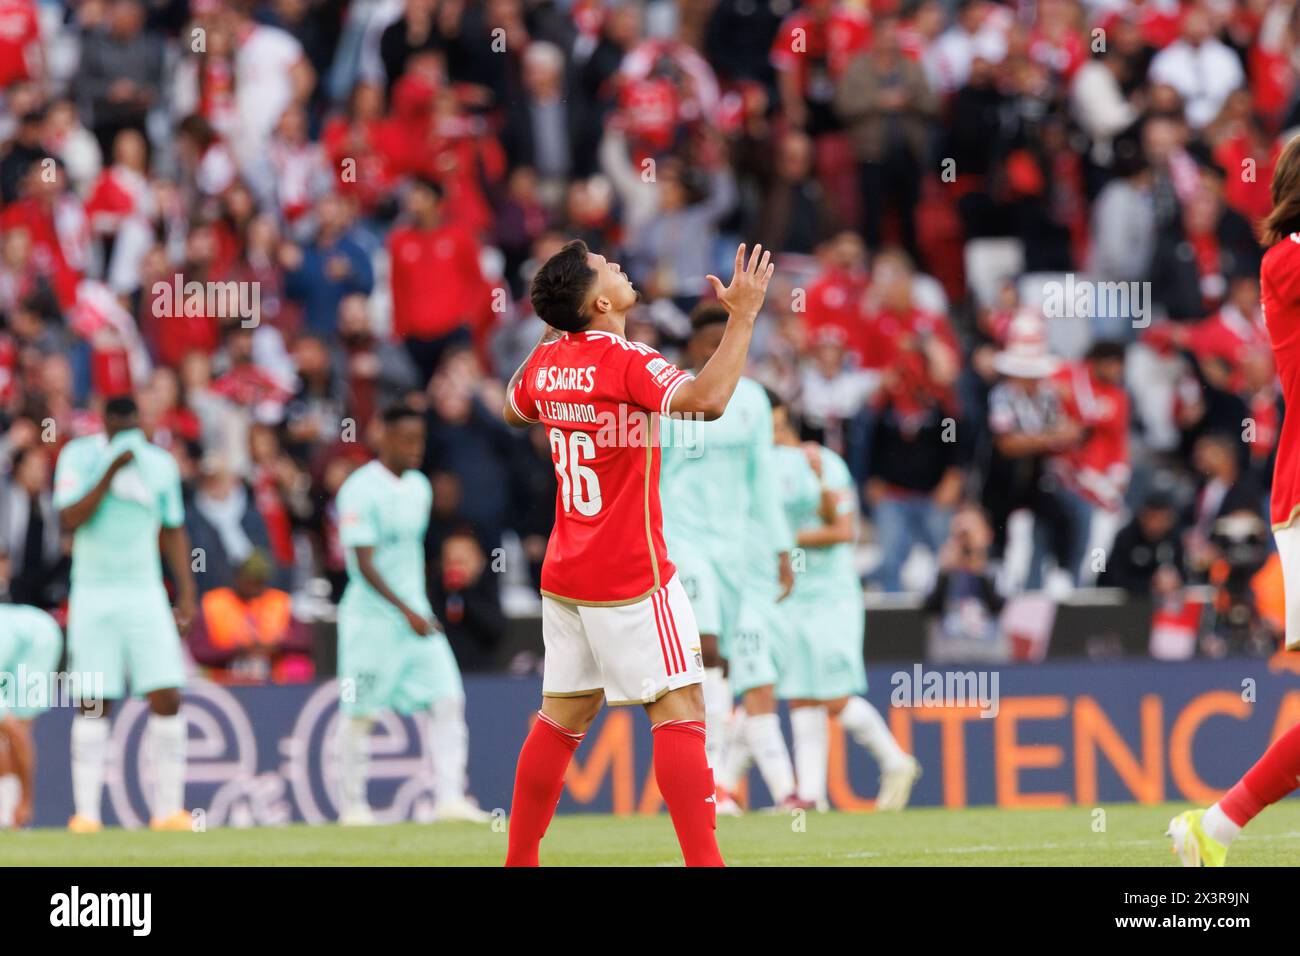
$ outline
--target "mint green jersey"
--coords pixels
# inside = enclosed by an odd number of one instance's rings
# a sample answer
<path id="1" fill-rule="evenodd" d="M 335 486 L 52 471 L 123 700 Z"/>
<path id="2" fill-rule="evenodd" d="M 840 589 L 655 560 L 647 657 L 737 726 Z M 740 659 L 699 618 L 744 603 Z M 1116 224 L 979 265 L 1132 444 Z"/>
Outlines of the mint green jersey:
<path id="1" fill-rule="evenodd" d="M 733 565 L 738 572 L 744 560 L 751 518 L 770 532 L 772 553 L 791 549 L 793 543 L 771 467 L 773 447 L 771 406 L 761 385 L 742 376 L 722 416 L 713 422 L 663 418 L 660 493 L 664 515 L 664 530 L 671 558 L 675 549 L 689 549 Z"/>
<path id="2" fill-rule="evenodd" d="M 779 563 L 779 552 L 793 547 L 789 524 L 783 520 L 777 531 L 751 515 L 746 524 L 745 548 L 743 572 L 743 584 L 746 594 L 754 594 L 765 600 L 774 601 L 780 596 Z"/>
<path id="3" fill-rule="evenodd" d="M 820 513 L 823 489 L 843 492 L 839 505 L 842 513 L 856 512 L 856 497 L 853 480 L 847 466 L 839 456 L 825 447 L 819 448 L 822 473 L 820 480 L 800 447 L 782 446 L 775 449 L 774 462 L 787 518 L 794 532 L 820 527 L 823 523 Z M 850 600 L 860 600 L 861 587 L 854 564 L 852 543 L 843 543 L 825 547 L 809 547 L 803 549 L 801 570 L 796 563 L 796 583 L 790 599 L 815 601 L 839 597 Z"/>
<path id="4" fill-rule="evenodd" d="M 162 572 L 158 537 L 161 528 L 179 528 L 185 520 L 179 469 L 171 455 L 149 442 L 138 428 L 116 434 L 111 440 L 103 435 L 81 437 L 66 444 L 58 458 L 54 486 L 54 506 L 61 510 L 79 501 L 96 485 L 112 461 L 127 448 L 135 454 L 132 462 L 118 471 L 95 513 L 75 531 L 73 541 L 71 577 L 73 584 L 162 584 Z"/>
<path id="5" fill-rule="evenodd" d="M 429 479 L 417 470 L 407 470 L 400 478 L 376 459 L 349 475 L 340 489 L 337 498 L 341 544 L 345 547 L 348 581 L 341 603 L 350 611 L 399 616 L 397 609 L 374 590 L 361 573 L 353 550 L 360 547 L 374 547 L 374 567 L 387 586 L 414 612 L 433 617 L 426 590 L 424 538 L 428 526 L 433 496 Z"/>

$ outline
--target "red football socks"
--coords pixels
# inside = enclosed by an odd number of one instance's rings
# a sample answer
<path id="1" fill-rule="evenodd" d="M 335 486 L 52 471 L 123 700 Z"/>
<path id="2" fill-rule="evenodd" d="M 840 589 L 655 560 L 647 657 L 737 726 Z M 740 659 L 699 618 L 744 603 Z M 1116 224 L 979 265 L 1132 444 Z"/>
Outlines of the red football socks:
<path id="1" fill-rule="evenodd" d="M 540 712 L 524 743 L 518 760 L 508 833 L 508 851 L 506 867 L 535 867 L 539 865 L 539 845 L 555 812 L 562 793 L 565 773 L 572 757 L 585 735 L 568 730 Z"/>
<path id="2" fill-rule="evenodd" d="M 1227 817 L 1239 826 L 1243 826 L 1266 807 L 1280 800 L 1296 789 L 1300 783 L 1297 779 L 1300 774 L 1300 724 L 1296 724 L 1276 740 L 1256 763 L 1219 802 L 1219 806 Z"/>
<path id="3" fill-rule="evenodd" d="M 665 721 L 653 726 L 655 776 L 660 791 L 668 808 L 687 866 L 725 866 L 716 842 L 716 807 L 713 776 L 705 754 L 705 725 L 699 721 Z"/>

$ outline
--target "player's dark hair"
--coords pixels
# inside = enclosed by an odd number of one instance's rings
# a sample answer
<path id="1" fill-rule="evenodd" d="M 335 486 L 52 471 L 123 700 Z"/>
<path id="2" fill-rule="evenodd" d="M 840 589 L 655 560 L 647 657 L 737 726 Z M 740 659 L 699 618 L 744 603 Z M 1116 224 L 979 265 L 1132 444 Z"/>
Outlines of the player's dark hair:
<path id="1" fill-rule="evenodd" d="M 714 301 L 705 301 L 696 305 L 691 314 L 690 320 L 693 333 L 715 324 L 724 324 L 728 321 L 729 313 L 721 303 Z"/>
<path id="2" fill-rule="evenodd" d="M 412 182 L 413 186 L 431 191 L 440 202 L 445 196 L 445 190 L 441 183 L 431 177 L 423 175 L 417 175 L 412 178 Z"/>
<path id="3" fill-rule="evenodd" d="M 763 388 L 773 411 L 786 407 L 786 403 L 782 396 L 773 389 L 765 385 Z"/>
<path id="4" fill-rule="evenodd" d="M 454 525 L 443 539 L 445 541 L 454 538 L 466 538 L 471 540 L 479 547 L 480 551 L 484 550 L 483 546 L 478 533 L 472 524 L 463 521 Z"/>
<path id="5" fill-rule="evenodd" d="M 384 425 L 391 425 L 407 419 L 422 419 L 422 414 L 409 405 L 399 403 L 386 407 L 381 414 L 381 419 Z"/>
<path id="6" fill-rule="evenodd" d="M 1271 187 L 1273 208 L 1260 225 L 1259 232 L 1261 245 L 1271 246 L 1285 238 L 1292 232 L 1300 231 L 1300 136 L 1292 138 L 1283 149 L 1275 166 Z"/>
<path id="7" fill-rule="evenodd" d="M 15 474 L 19 472 L 29 457 L 39 454 L 44 454 L 44 449 L 40 444 L 36 444 L 19 449 L 13 454 L 10 465 L 10 473 Z"/>
<path id="8" fill-rule="evenodd" d="M 1123 360 L 1126 354 L 1126 346 L 1122 342 L 1115 340 L 1101 340 L 1093 344 L 1086 354 L 1085 359 L 1092 361 L 1103 361 L 1116 359 Z"/>
<path id="9" fill-rule="evenodd" d="M 191 114 L 180 121 L 177 128 L 178 134 L 187 136 L 195 141 L 201 149 L 205 149 L 218 140 L 220 136 L 209 122 L 202 116 L 198 114 Z"/>
<path id="10" fill-rule="evenodd" d="M 1213 429 L 1203 433 L 1196 439 L 1196 443 L 1204 443 L 1213 445 L 1224 451 L 1236 456 L 1241 443 L 1238 437 L 1235 433 L 1218 429 Z"/>
<path id="11" fill-rule="evenodd" d="M 111 397 L 105 403 L 104 409 L 105 415 L 117 418 L 124 418 L 133 416 L 138 413 L 138 407 L 134 397 L 127 395 Z"/>
<path id="12" fill-rule="evenodd" d="M 1172 494 L 1168 491 L 1160 489 L 1153 489 L 1141 500 L 1140 511 L 1176 511 L 1176 503 Z"/>
<path id="13" fill-rule="evenodd" d="M 536 315 L 550 326 L 564 332 L 579 332 L 589 324 L 590 318 L 582 313 L 586 298 L 597 278 L 597 272 L 587 264 L 588 246 L 581 240 L 573 240 L 566 244 L 540 267 L 533 279 L 529 297 Z"/>

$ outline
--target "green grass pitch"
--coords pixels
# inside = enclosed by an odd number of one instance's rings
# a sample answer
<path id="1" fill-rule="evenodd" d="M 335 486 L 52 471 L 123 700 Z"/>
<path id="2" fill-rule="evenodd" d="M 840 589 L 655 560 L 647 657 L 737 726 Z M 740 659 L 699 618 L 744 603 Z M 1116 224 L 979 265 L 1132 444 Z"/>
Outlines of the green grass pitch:
<path id="1" fill-rule="evenodd" d="M 988 808 L 907 810 L 900 814 L 808 814 L 802 817 L 757 812 L 738 819 L 720 819 L 718 839 L 729 864 L 755 866 L 1036 866 L 1169 866 L 1175 863 L 1163 832 L 1169 818 L 1186 805 L 1166 804 L 1157 806 L 1117 805 L 1104 807 L 1104 819 L 1092 807 L 1013 811 Z M 219 829 L 189 834 L 108 829 L 96 835 L 76 835 L 54 830 L 0 833 L 0 859 L 7 865 L 225 865 L 407 865 L 498 866 L 505 857 L 505 834 L 502 826 L 461 824 L 401 825 L 348 830 L 334 826 Z M 680 865 L 680 859 L 667 815 L 652 818 L 565 814 L 554 821 L 542 848 L 542 865 L 637 866 Z M 1290 801 L 1266 811 L 1234 845 L 1228 864 L 1246 866 L 1293 866 L 1300 862 L 1300 801 Z"/>

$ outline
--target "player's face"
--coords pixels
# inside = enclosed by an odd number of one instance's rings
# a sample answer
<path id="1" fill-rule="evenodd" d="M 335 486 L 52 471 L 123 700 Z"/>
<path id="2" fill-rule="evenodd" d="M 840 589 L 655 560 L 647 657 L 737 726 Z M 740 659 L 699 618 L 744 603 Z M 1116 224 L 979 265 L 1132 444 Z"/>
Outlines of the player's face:
<path id="1" fill-rule="evenodd" d="M 386 426 L 383 441 L 385 457 L 389 462 L 398 465 L 401 470 L 418 469 L 423 461 L 425 442 L 425 426 L 423 420 L 417 417 L 406 417 Z"/>
<path id="2" fill-rule="evenodd" d="M 618 263 L 608 261 L 604 256 L 589 252 L 587 259 L 588 264 L 598 275 L 592 291 L 592 310 L 621 313 L 625 312 L 638 302 L 639 294 Z"/>
<path id="3" fill-rule="evenodd" d="M 774 443 L 780 445 L 792 445 L 797 444 L 797 438 L 790 424 L 788 413 L 786 407 L 775 407 L 772 414 Z"/>

